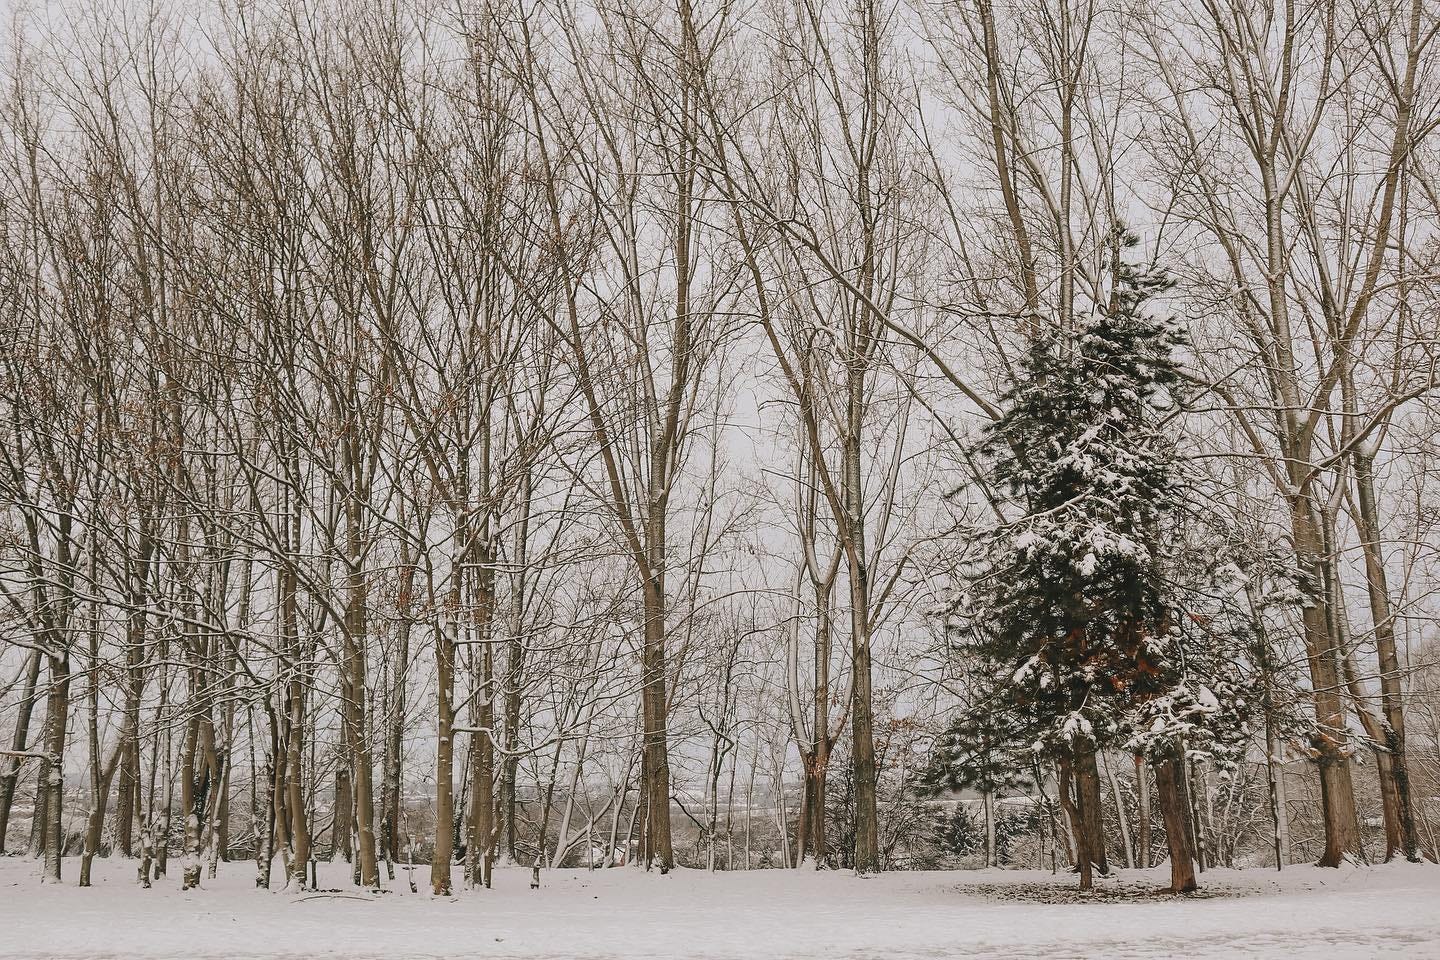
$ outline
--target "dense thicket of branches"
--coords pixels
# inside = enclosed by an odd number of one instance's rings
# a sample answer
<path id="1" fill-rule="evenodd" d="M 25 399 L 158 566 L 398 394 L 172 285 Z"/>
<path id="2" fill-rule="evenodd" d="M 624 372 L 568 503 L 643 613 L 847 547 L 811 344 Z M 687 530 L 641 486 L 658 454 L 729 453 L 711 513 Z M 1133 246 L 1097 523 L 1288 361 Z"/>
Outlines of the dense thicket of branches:
<path id="1" fill-rule="evenodd" d="M 225 859 L 253 859 L 257 885 L 312 884 L 315 859 L 344 857 L 369 889 L 393 879 L 396 862 L 428 862 L 433 892 L 490 883 L 495 862 L 911 867 L 962 854 L 970 816 L 929 798 L 943 785 L 980 793 L 985 861 L 1149 866 L 1162 846 L 1208 864 L 1436 855 L 1440 745 L 1435 686 L 1440 326 L 1440 19 L 1422 0 L 1139 0 L 524 2 L 273 2 L 21 9 L 12 23 L 0 77 L 0 584 L 0 850 L 29 849 L 59 881 L 64 855 L 136 856 L 145 885 L 179 854 L 186 888 Z M 1071 754 L 1034 733 L 1036 696 L 1004 696 L 1004 658 L 942 613 L 1007 570 L 1004 550 L 1064 514 L 1082 543 L 1048 541 L 1078 623 L 1094 617 L 1084 526 L 1107 509 L 1154 549 L 1105 589 L 1142 589 L 1115 655 L 1071 626 L 1065 714 L 1100 717 L 1099 689 L 1128 717 Z M 1005 440 L 1026 377 L 1066 376 L 1102 317 L 1139 316 L 1141 300 L 1177 365 L 1132 364 L 1126 373 L 1174 396 L 1159 413 L 1103 372 L 1083 397 L 1095 422 L 1134 423 L 1183 475 L 1184 510 L 1149 501 L 1172 488 L 1158 479 L 1121 506 L 1062 470 L 1041 502 L 1015 492 L 1045 439 Z M 1024 619 L 1056 604 L 1001 583 L 1009 648 L 1025 648 Z M 1120 436 L 1111 468 L 1143 454 Z"/>

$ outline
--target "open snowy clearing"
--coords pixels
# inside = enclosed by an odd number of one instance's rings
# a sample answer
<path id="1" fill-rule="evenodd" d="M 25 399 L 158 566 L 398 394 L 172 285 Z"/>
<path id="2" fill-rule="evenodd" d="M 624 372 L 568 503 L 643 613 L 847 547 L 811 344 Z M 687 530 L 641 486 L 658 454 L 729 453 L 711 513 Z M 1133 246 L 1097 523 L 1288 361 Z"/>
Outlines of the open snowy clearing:
<path id="1" fill-rule="evenodd" d="M 66 886 L 41 886 L 34 861 L 12 858 L 0 862 L 0 958 L 387 958 L 758 958 L 1108 958 L 1201 957 L 1440 958 L 1440 867 L 1395 865 L 1328 870 L 1297 866 L 1281 874 L 1261 870 L 1209 872 L 1201 879 L 1209 898 L 1065 903 L 1005 902 L 1000 885 L 1023 885 L 1032 898 L 1038 883 L 1069 887 L 1069 878 L 1037 872 L 894 873 L 863 879 L 847 873 L 775 871 L 717 874 L 681 870 L 667 877 L 630 870 L 550 872 L 541 890 L 528 890 L 529 871 L 497 870 L 495 889 L 441 899 L 408 893 L 401 870 L 390 893 L 374 896 L 352 892 L 342 867 L 321 875 L 339 894 L 256 891 L 244 864 L 224 865 L 222 876 L 199 891 L 180 893 L 174 874 L 147 892 L 135 886 L 130 862 L 99 860 L 92 890 L 73 886 L 77 863 L 67 862 Z M 1126 871 L 1119 883 L 1140 890 L 1163 883 L 1164 871 Z M 416 868 L 416 881 L 424 891 L 427 869 Z"/>

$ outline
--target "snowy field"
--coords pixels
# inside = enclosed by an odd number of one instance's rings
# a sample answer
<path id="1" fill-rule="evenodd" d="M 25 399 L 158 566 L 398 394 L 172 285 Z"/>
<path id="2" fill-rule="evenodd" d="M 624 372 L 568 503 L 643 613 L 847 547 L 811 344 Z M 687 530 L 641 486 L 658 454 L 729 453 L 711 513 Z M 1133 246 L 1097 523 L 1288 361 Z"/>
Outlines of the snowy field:
<path id="1" fill-rule="evenodd" d="M 1189 900 L 1150 895 L 1163 881 L 1163 871 L 1125 872 L 1120 880 L 1102 881 L 1097 901 L 1067 903 L 1070 879 L 1037 872 L 896 873 L 861 879 L 850 874 L 773 871 L 721 874 L 679 871 L 667 877 L 630 870 L 551 872 L 538 892 L 528 889 L 529 871 L 497 870 L 495 888 L 446 899 L 408 893 L 401 870 L 389 894 L 355 894 L 339 868 L 321 879 L 344 892 L 304 894 L 257 891 L 244 864 L 222 865 L 222 875 L 199 891 L 180 893 L 176 874 L 147 891 L 135 887 L 130 863 L 97 861 L 96 886 L 87 890 L 73 886 L 79 863 L 67 862 L 65 886 L 41 887 L 35 861 L 11 857 L 0 862 L 0 958 L 44 958 L 384 958 L 388 960 L 484 957 L 547 958 L 824 958 L 830 960 L 938 958 L 1238 958 L 1440 958 L 1440 867 L 1395 865 L 1369 868 L 1212 871 L 1202 877 L 1205 896 Z M 426 868 L 416 868 L 416 881 L 424 891 Z"/>

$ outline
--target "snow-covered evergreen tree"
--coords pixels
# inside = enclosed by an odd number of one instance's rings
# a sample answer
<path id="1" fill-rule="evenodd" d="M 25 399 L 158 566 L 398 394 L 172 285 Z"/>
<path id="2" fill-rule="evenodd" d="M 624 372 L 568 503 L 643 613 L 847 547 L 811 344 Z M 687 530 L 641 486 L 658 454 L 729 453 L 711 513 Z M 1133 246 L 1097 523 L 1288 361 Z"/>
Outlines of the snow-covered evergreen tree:
<path id="1" fill-rule="evenodd" d="M 1163 531 L 1180 498 L 1175 440 L 1167 422 L 1177 403 L 1179 327 L 1150 308 L 1148 301 L 1167 284 L 1159 273 L 1116 262 L 1110 304 L 1079 320 L 1075 330 L 1056 329 L 1036 339 L 982 447 L 994 481 L 1017 517 L 982 533 L 985 561 L 955 605 L 952 623 L 965 633 L 971 653 L 985 666 L 996 694 L 1023 723 L 1015 732 L 1061 764 L 1062 780 L 1075 776 L 1074 832 L 1089 849 L 1081 861 L 1082 886 L 1088 885 L 1090 860 L 1104 865 L 1099 843 L 1099 786 L 1094 751 L 1123 737 L 1126 714 L 1138 701 L 1162 694 L 1173 616 L 1165 591 Z"/>
<path id="2" fill-rule="evenodd" d="M 996 866 L 1000 855 L 999 820 L 996 810 L 997 800 L 1004 794 L 1026 788 L 1030 782 L 1028 757 L 1022 757 L 1011 734 L 1015 722 L 987 701 L 960 713 L 937 739 L 931 750 L 928 764 L 920 779 L 920 790 L 931 795 L 952 791 L 974 790 L 980 794 L 982 802 L 982 847 L 986 866 Z"/>

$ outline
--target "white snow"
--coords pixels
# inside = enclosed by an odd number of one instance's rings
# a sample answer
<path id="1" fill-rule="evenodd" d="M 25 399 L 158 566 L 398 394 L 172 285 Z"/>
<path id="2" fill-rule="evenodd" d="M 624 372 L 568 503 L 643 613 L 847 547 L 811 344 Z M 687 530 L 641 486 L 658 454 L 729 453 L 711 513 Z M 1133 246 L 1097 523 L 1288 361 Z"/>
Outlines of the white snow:
<path id="1" fill-rule="evenodd" d="M 761 871 L 710 874 L 682 869 L 666 877 L 633 869 L 551 871 L 532 892 L 529 869 L 497 869 L 494 888 L 437 900 L 427 893 L 428 867 L 414 872 L 422 894 L 409 894 L 401 869 L 386 895 L 367 895 L 350 886 L 345 864 L 321 865 L 321 880 L 340 894 L 255 891 L 250 864 L 223 864 L 221 877 L 183 894 L 174 874 L 147 891 L 135 886 L 133 862 L 96 860 L 96 887 L 84 890 L 73 885 L 77 864 L 68 860 L 66 886 L 40 886 L 35 861 L 13 857 L 0 862 L 0 957 L 25 959 L 340 958 L 347 960 L 480 957 L 549 958 L 696 958 L 824 958 L 830 960 L 949 958 L 1301 958 L 1440 958 L 1440 868 L 1424 865 L 1206 872 L 1200 880 L 1210 899 L 1153 898 L 1132 902 L 1033 903 L 1007 900 L 1008 889 L 1034 883 L 1073 888 L 1073 878 L 1035 871 L 891 873 L 863 879 L 847 872 Z M 1100 886 L 1162 887 L 1167 870 L 1127 871 Z"/>

